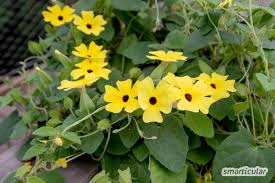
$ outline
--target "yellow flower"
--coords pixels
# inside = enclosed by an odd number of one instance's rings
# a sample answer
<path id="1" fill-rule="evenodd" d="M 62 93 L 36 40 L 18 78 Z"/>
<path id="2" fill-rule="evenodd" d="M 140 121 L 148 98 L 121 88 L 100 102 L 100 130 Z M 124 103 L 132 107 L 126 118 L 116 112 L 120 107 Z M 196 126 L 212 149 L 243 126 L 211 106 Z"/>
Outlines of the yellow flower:
<path id="1" fill-rule="evenodd" d="M 234 0 L 224 0 L 223 2 L 219 3 L 218 7 L 219 5 L 219 7 L 223 7 L 227 5 L 227 3 L 230 7 L 232 5 L 233 1 Z"/>
<path id="2" fill-rule="evenodd" d="M 74 69 L 71 73 L 71 75 L 74 80 L 78 79 L 83 76 L 87 76 L 89 78 L 103 78 L 107 80 L 109 79 L 109 75 L 111 72 L 111 70 L 104 68 L 108 63 L 104 62 L 93 62 L 90 60 L 87 59 L 75 65 L 79 69 Z"/>
<path id="3" fill-rule="evenodd" d="M 83 88 L 85 86 L 89 86 L 97 81 L 100 78 L 83 77 L 85 78 L 74 81 L 64 80 L 61 81 L 61 85 L 57 88 L 60 90 L 62 90 L 62 89 L 66 91 L 71 89 L 78 88 Z"/>
<path id="4" fill-rule="evenodd" d="M 165 113 L 167 114 L 171 112 L 172 108 L 172 104 L 173 102 L 169 94 L 169 90 L 167 85 L 165 81 L 160 81 L 156 87 L 154 85 L 153 81 L 149 76 L 142 81 L 141 80 L 140 85 L 138 91 L 138 100 L 140 107 L 144 110 L 143 117 L 143 121 L 147 123 L 150 122 L 156 122 L 160 123 L 163 122 L 163 118 L 161 112 Z"/>
<path id="5" fill-rule="evenodd" d="M 67 168 L 67 162 L 65 158 L 62 158 L 57 160 L 52 164 L 51 168 L 54 169 L 58 167 Z"/>
<path id="6" fill-rule="evenodd" d="M 72 52 L 74 55 L 80 57 L 90 59 L 93 61 L 101 62 L 105 62 L 104 61 L 106 57 L 107 52 L 106 50 L 102 50 L 103 48 L 103 46 L 100 46 L 96 44 L 96 43 L 92 41 L 92 43 L 91 41 L 88 48 L 85 44 L 81 44 L 80 46 L 75 47 L 75 51 Z"/>
<path id="7" fill-rule="evenodd" d="M 79 30 L 89 35 L 92 34 L 93 34 L 96 36 L 97 36 L 106 28 L 102 27 L 107 23 L 104 19 L 102 15 L 100 15 L 94 16 L 94 12 L 92 11 L 82 11 L 81 13 L 82 17 L 79 16 L 75 16 L 74 21 L 73 23 L 76 25 Z"/>
<path id="8" fill-rule="evenodd" d="M 107 64 L 106 62 L 93 62 L 90 60 L 87 59 L 83 61 L 75 65 L 75 66 L 79 68 L 73 70 L 71 73 L 71 75 L 74 81 L 70 81 L 66 80 L 61 81 L 61 85 L 57 88 L 60 89 L 69 90 L 75 88 L 81 88 L 85 86 L 89 86 L 97 81 L 98 79 L 103 78 L 107 80 L 109 79 L 109 75 L 111 72 L 111 70 L 104 68 Z"/>
<path id="9" fill-rule="evenodd" d="M 203 81 L 199 81 L 195 82 L 195 79 L 192 78 L 188 76 L 180 77 L 176 77 L 170 74 L 166 76 L 163 80 L 164 80 L 170 84 L 175 87 L 174 92 L 175 98 L 178 98 L 179 100 L 177 104 L 177 108 L 180 110 L 185 110 L 194 112 L 198 112 L 200 111 L 205 114 L 207 114 L 210 106 L 214 101 L 211 97 L 207 97 L 213 93 L 211 91 Z"/>
<path id="10" fill-rule="evenodd" d="M 106 105 L 105 109 L 110 112 L 117 113 L 121 112 L 123 108 L 124 108 L 126 112 L 130 113 L 134 111 L 140 107 L 136 98 L 137 97 L 138 89 L 139 82 L 136 82 L 132 87 L 132 80 L 128 79 L 129 80 L 121 81 L 117 81 L 116 84 L 118 88 L 118 89 L 115 88 L 109 85 L 106 85 L 105 88 L 106 93 L 104 97 L 104 100 L 110 103 Z"/>
<path id="11" fill-rule="evenodd" d="M 154 60 L 160 60 L 164 62 L 169 62 L 186 61 L 187 59 L 187 57 L 183 55 L 183 53 L 182 52 L 172 51 L 170 50 L 167 52 L 160 50 L 158 51 L 151 51 L 148 53 L 152 55 L 147 55 L 147 58 Z"/>
<path id="12" fill-rule="evenodd" d="M 228 76 L 226 76 L 220 75 L 216 73 L 212 73 L 210 78 L 209 74 L 203 73 L 198 77 L 196 78 L 199 80 L 205 82 L 205 83 L 212 92 L 212 93 L 211 97 L 216 101 L 220 99 L 229 97 L 230 96 L 229 92 L 235 92 L 236 90 L 234 87 L 235 81 L 233 80 L 227 80 Z"/>
<path id="13" fill-rule="evenodd" d="M 180 98 L 179 95 L 179 89 L 180 89 L 182 84 L 185 80 L 185 78 L 183 77 L 178 77 L 171 73 L 168 73 L 162 80 L 168 83 L 169 84 L 170 94 L 170 95 L 173 99 L 173 101 L 175 101 L 179 99 Z M 192 80 L 195 81 L 195 79 Z"/>
<path id="14" fill-rule="evenodd" d="M 56 5 L 49 7 L 47 7 L 48 11 L 43 11 L 42 13 L 45 22 L 49 22 L 54 26 L 59 26 L 72 21 L 74 17 L 74 11 L 76 11 L 68 6 L 65 6 L 62 10 L 60 6 L 56 4 Z"/>

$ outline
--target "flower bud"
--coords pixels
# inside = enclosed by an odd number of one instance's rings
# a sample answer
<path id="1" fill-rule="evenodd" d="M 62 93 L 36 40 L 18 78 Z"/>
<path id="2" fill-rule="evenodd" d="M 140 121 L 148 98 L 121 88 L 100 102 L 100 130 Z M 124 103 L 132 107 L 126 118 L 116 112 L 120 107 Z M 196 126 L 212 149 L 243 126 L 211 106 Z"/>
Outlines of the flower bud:
<path id="1" fill-rule="evenodd" d="M 110 126 L 110 121 L 107 119 L 104 119 L 100 120 L 97 124 L 97 129 L 101 131 L 105 130 L 109 128 L 110 128 L 111 124 Z"/>
<path id="2" fill-rule="evenodd" d="M 61 138 L 59 137 L 57 137 L 54 139 L 54 143 L 58 146 L 62 146 L 63 144 L 63 142 Z"/>

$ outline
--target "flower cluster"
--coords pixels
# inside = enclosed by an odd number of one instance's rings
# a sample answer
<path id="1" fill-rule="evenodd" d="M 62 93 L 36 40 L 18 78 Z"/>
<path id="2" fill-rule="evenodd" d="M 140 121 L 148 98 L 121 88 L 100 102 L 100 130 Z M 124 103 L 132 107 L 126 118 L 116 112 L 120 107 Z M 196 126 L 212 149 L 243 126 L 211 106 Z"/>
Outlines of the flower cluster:
<path id="1" fill-rule="evenodd" d="M 74 14 L 75 10 L 69 7 L 70 6 L 64 6 L 62 9 L 59 5 L 55 5 L 47 8 L 49 10 L 47 11 L 43 11 L 42 13 L 45 22 L 49 22 L 54 26 L 60 26 L 66 23 L 73 22 L 77 27 L 77 29 L 83 32 L 88 35 L 94 34 L 92 35 L 98 36 L 105 29 L 104 26 L 107 22 L 104 19 L 102 15 L 99 15 L 95 16 L 93 11 L 82 11 L 80 16 Z"/>
<path id="2" fill-rule="evenodd" d="M 78 68 L 73 70 L 70 74 L 74 81 L 63 80 L 58 88 L 58 89 L 62 89 L 67 90 L 74 88 L 81 88 L 85 86 L 89 86 L 101 78 L 108 80 L 109 79 L 109 75 L 111 72 L 111 70 L 105 68 L 108 64 L 109 63 L 105 62 L 107 51 L 103 50 L 103 46 L 98 46 L 95 42 L 91 42 L 88 47 L 84 44 L 82 44 L 79 46 L 75 47 L 75 51 L 72 51 L 74 55 L 85 59 L 81 62 L 74 65 Z"/>
<path id="3" fill-rule="evenodd" d="M 210 105 L 220 99 L 230 97 L 229 92 L 236 91 L 234 87 L 234 80 L 227 80 L 227 76 L 223 76 L 216 73 L 210 75 L 203 73 L 196 78 L 192 78 L 188 76 L 179 77 L 169 73 L 159 81 L 156 85 L 151 77 L 147 77 L 141 81 L 137 80 L 133 85 L 131 78 L 124 81 L 116 81 L 117 89 L 109 85 L 105 85 L 105 91 L 104 100 L 108 103 L 105 108 L 108 112 L 119 113 L 123 110 L 129 113 L 131 113 L 140 108 L 143 110 L 143 121 L 147 123 L 150 122 L 156 122 L 161 123 L 163 120 L 162 113 L 168 114 L 172 111 L 173 107 L 179 110 L 184 111 L 201 112 L 207 115 Z M 81 43 L 72 53 L 74 55 L 83 59 L 80 63 L 75 64 L 76 69 L 72 70 L 70 74 L 74 81 L 65 80 L 61 81 L 61 85 L 57 88 L 67 90 L 74 88 L 81 88 L 85 86 L 89 86 L 101 78 L 108 80 L 111 70 L 105 68 L 108 64 L 105 62 L 107 51 L 93 41 L 87 46 Z M 74 14 L 74 10 L 66 5 L 63 9 L 57 5 L 48 8 L 49 11 L 44 11 L 43 14 L 45 21 L 49 22 L 54 26 L 58 26 L 73 21 L 79 30 L 89 35 L 91 34 L 98 36 L 104 30 L 104 26 L 107 22 L 104 20 L 102 15 L 95 16 L 93 11 L 82 11 L 80 16 Z M 154 60 L 159 60 L 165 63 L 181 61 L 186 61 L 187 57 L 181 52 L 169 50 L 167 51 L 160 50 L 156 51 L 150 51 L 146 58 Z"/>
<path id="4" fill-rule="evenodd" d="M 161 123 L 163 120 L 161 112 L 167 114 L 171 112 L 173 107 L 177 108 L 177 110 L 197 112 L 201 111 L 203 113 L 207 115 L 210 105 L 220 99 L 229 97 L 229 92 L 233 92 L 236 91 L 234 87 L 234 80 L 227 80 L 227 76 L 225 76 L 214 73 L 210 76 L 208 74 L 204 73 L 194 79 L 188 76 L 178 77 L 171 73 L 169 73 L 155 86 L 154 82 L 151 77 L 147 77 L 141 81 L 137 81 L 132 87 L 132 81 L 129 79 L 125 81 L 117 81 L 116 86 L 117 84 L 118 89 L 108 85 L 104 87 L 106 92 L 104 99 L 108 103 L 105 109 L 108 111 L 115 113 L 120 113 L 124 107 L 126 112 L 130 113 L 139 108 L 144 109 L 143 117 L 143 121 L 147 123 L 150 122 L 156 122 Z"/>
<path id="5" fill-rule="evenodd" d="M 98 45 L 92 41 L 88 47 L 84 44 L 80 44 L 79 46 L 75 47 L 75 51 L 72 52 L 75 56 L 85 59 L 81 62 L 74 65 L 78 68 L 71 71 L 71 76 L 74 81 L 65 80 L 61 81 L 61 85 L 57 88 L 67 90 L 74 88 L 81 88 L 85 86 L 89 86 L 95 82 L 100 78 L 109 79 L 110 70 L 105 68 L 108 64 L 105 62 L 107 51 L 103 50 L 103 46 Z M 104 19 L 102 15 L 95 16 L 93 11 L 82 11 L 80 16 L 74 14 L 75 10 L 65 5 L 62 9 L 58 4 L 47 8 L 49 11 L 43 11 L 42 14 L 46 22 L 50 22 L 54 26 L 60 26 L 64 24 L 69 22 L 73 22 L 79 30 L 89 35 L 92 34 L 98 36 L 105 29 L 104 26 L 107 23 Z"/>

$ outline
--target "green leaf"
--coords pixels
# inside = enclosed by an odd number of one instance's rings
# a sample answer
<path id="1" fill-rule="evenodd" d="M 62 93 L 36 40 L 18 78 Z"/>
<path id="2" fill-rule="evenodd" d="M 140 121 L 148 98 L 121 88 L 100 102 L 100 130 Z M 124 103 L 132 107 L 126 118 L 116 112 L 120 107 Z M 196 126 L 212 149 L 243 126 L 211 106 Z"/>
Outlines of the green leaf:
<path id="1" fill-rule="evenodd" d="M 214 155 L 214 153 L 212 149 L 211 148 L 201 147 L 196 149 L 195 149 L 188 152 L 187 157 L 187 159 L 194 163 L 196 163 L 196 164 L 204 166 L 205 165 L 211 160 L 213 159 Z"/>
<path id="2" fill-rule="evenodd" d="M 31 170 L 32 166 L 26 166 L 22 165 L 24 166 L 19 167 L 16 172 L 15 177 L 22 178 L 27 172 Z"/>
<path id="3" fill-rule="evenodd" d="M 111 23 L 109 21 L 106 26 L 105 24 L 105 30 L 100 34 L 100 38 L 101 38 L 106 41 L 111 41 L 113 39 L 115 32 L 113 27 Z"/>
<path id="4" fill-rule="evenodd" d="M 119 176 L 119 183 L 132 183 L 131 175 L 129 166 L 128 168 L 122 171 L 123 170 L 118 170 Z"/>
<path id="5" fill-rule="evenodd" d="M 27 176 L 26 179 L 26 183 L 46 183 L 46 182 L 39 178 L 40 177 L 32 176 Z"/>
<path id="6" fill-rule="evenodd" d="M 57 60 L 61 62 L 64 67 L 68 69 L 72 67 L 70 66 L 73 66 L 73 64 L 72 60 L 58 50 L 55 50 L 55 55 L 54 55 Z"/>
<path id="7" fill-rule="evenodd" d="M 187 177 L 186 182 L 187 183 L 198 183 L 197 180 L 197 173 L 195 169 L 192 164 L 188 163 Z"/>
<path id="8" fill-rule="evenodd" d="M 103 132 L 100 131 L 93 135 L 87 136 L 89 137 L 81 138 L 81 145 L 79 147 L 80 149 L 89 154 L 91 154 L 95 152 L 98 148 L 102 142 L 104 138 Z"/>
<path id="9" fill-rule="evenodd" d="M 26 126 L 22 120 L 20 121 L 18 121 L 16 125 L 15 125 L 13 130 L 10 136 L 10 139 L 20 139 L 28 130 L 27 126 Z"/>
<path id="10" fill-rule="evenodd" d="M 80 13 L 82 11 L 88 10 L 92 10 L 95 6 L 96 4 L 96 0 L 79 0 L 74 4 L 73 8 L 77 11 L 75 12 Z"/>
<path id="11" fill-rule="evenodd" d="M 1 96 L 0 97 L 0 109 L 9 105 L 13 102 L 13 99 L 11 95 L 10 94 L 10 93 L 5 94 L 7 95 Z"/>
<path id="12" fill-rule="evenodd" d="M 193 149 L 195 149 L 201 146 L 202 142 L 201 144 L 201 137 L 195 134 L 190 130 L 187 128 L 185 129 L 187 134 L 189 138 L 188 139 L 189 151 Z"/>
<path id="13" fill-rule="evenodd" d="M 110 178 L 108 173 L 106 174 L 105 170 L 102 170 L 102 171 L 96 174 L 89 183 L 112 183 L 111 179 Z"/>
<path id="14" fill-rule="evenodd" d="M 130 0 L 132 1 L 126 0 L 112 0 L 111 2 L 112 6 L 116 9 L 127 11 L 138 11 L 142 9 L 145 9 L 146 7 L 146 3 L 144 1 L 140 0 Z"/>
<path id="15" fill-rule="evenodd" d="M 181 121 L 178 117 L 171 115 L 165 117 L 164 122 L 160 126 L 157 124 L 142 124 L 142 128 L 145 133 L 148 137 L 152 136 L 156 136 L 158 139 L 154 140 L 145 139 L 145 144 L 149 150 L 150 154 L 163 165 L 170 170 L 176 173 L 182 172 L 185 162 L 186 156 L 188 149 L 188 137 L 185 132 L 182 126 Z"/>
<path id="16" fill-rule="evenodd" d="M 136 126 L 134 122 L 132 122 L 128 127 L 119 133 L 120 138 L 122 142 L 126 148 L 130 148 L 137 142 L 140 137 L 136 128 Z M 126 125 L 127 121 L 123 122 L 125 123 L 121 123 L 121 127 L 124 127 L 122 126 Z"/>
<path id="17" fill-rule="evenodd" d="M 123 145 L 123 144 L 118 134 L 111 134 L 111 135 L 108 147 L 107 147 L 106 151 L 111 154 L 116 155 L 122 155 L 127 153 L 131 150 L 127 148 Z"/>
<path id="18" fill-rule="evenodd" d="M 20 120 L 17 112 L 14 112 L 10 114 L 7 118 L 0 122 L 0 132 L 1 136 L 0 141 L 0 145 L 3 144 L 7 143 L 9 140 L 10 136 L 12 133 L 15 126 L 19 121 Z"/>
<path id="19" fill-rule="evenodd" d="M 274 175 L 275 169 L 274 164 L 275 166 L 275 150 L 270 148 L 264 147 L 259 147 L 255 145 L 254 138 L 249 131 L 245 129 L 241 129 L 239 132 L 234 133 L 224 140 L 220 146 L 219 146 L 214 159 L 213 166 L 213 174 L 215 182 L 230 183 L 242 182 L 257 183 L 269 183 Z M 239 168 L 244 166 L 253 167 L 259 166 L 260 167 L 264 167 L 268 168 L 268 172 L 267 172 L 266 176 L 235 176 L 231 177 L 221 175 L 222 169 L 225 167 Z"/>
<path id="20" fill-rule="evenodd" d="M 66 132 L 60 136 L 62 136 L 62 137 L 74 143 L 81 144 L 81 142 L 80 138 L 76 133 L 72 132 Z"/>
<path id="21" fill-rule="evenodd" d="M 210 74 L 214 72 L 213 70 L 205 61 L 199 60 L 198 64 L 201 71 L 205 73 Z"/>
<path id="22" fill-rule="evenodd" d="M 219 31 L 222 41 L 229 44 L 240 44 L 241 42 L 241 41 L 240 37 L 236 34 L 232 32 L 223 31 Z"/>
<path id="23" fill-rule="evenodd" d="M 262 6 L 254 4 L 252 4 L 251 7 L 252 10 L 259 10 L 259 9 L 264 11 L 264 12 L 268 13 L 274 17 L 275 15 L 275 11 L 274 9 L 270 7 Z M 249 6 L 247 6 L 247 4 L 240 2 L 237 3 L 240 8 L 247 10 L 249 10 Z"/>
<path id="24" fill-rule="evenodd" d="M 135 159 L 130 156 L 122 158 L 122 160 L 119 169 L 126 169 L 129 167 L 131 172 L 131 176 L 133 180 L 132 181 L 136 183 L 150 183 L 150 173 L 148 169 L 148 161 L 140 162 L 136 161 Z"/>
<path id="25" fill-rule="evenodd" d="M 185 44 L 185 41 L 186 37 L 184 33 L 178 30 L 173 30 L 175 31 L 171 31 L 166 37 L 164 42 L 164 46 L 167 48 L 174 49 L 183 49 Z"/>
<path id="26" fill-rule="evenodd" d="M 40 45 L 39 44 L 39 43 L 33 41 L 29 41 L 28 44 L 28 48 L 31 53 L 37 55 L 43 53 L 43 51 Z"/>
<path id="27" fill-rule="evenodd" d="M 162 78 L 164 71 L 166 68 L 167 67 L 162 64 L 160 64 L 151 72 L 150 77 L 154 80 L 158 80 L 156 79 L 160 80 Z"/>
<path id="28" fill-rule="evenodd" d="M 72 109 L 73 107 L 73 100 L 69 97 L 65 97 L 63 101 L 63 105 L 65 109 Z"/>
<path id="29" fill-rule="evenodd" d="M 249 110 L 249 102 L 247 101 L 243 102 L 240 102 L 236 103 L 233 105 L 233 109 L 235 112 L 235 114 L 239 114 L 246 111 L 248 108 Z"/>
<path id="30" fill-rule="evenodd" d="M 48 126 L 45 126 L 41 127 L 33 132 L 33 135 L 43 136 L 44 137 L 51 136 L 55 136 L 57 134 L 57 130 L 55 128 Z"/>
<path id="31" fill-rule="evenodd" d="M 256 73 L 255 75 L 257 79 L 260 83 L 264 90 L 267 92 L 274 90 L 275 90 L 275 79 L 271 79 L 269 80 L 267 76 L 261 73 Z"/>
<path id="32" fill-rule="evenodd" d="M 119 47 L 117 48 L 116 52 L 123 55 L 124 50 L 126 50 L 130 44 L 132 44 L 139 41 L 138 40 L 138 39 L 136 35 L 135 34 L 131 34 L 123 38 L 121 42 L 120 43 Z"/>
<path id="33" fill-rule="evenodd" d="M 63 175 L 56 171 L 43 171 L 41 172 L 40 172 L 36 175 L 40 178 L 44 181 L 46 182 L 44 183 L 64 183 L 65 181 Z"/>
<path id="34" fill-rule="evenodd" d="M 46 144 L 36 144 L 34 145 L 28 149 L 26 153 L 24 154 L 23 159 L 24 160 L 29 160 L 34 157 L 40 155 L 44 153 L 47 149 L 45 145 Z"/>
<path id="35" fill-rule="evenodd" d="M 210 106 L 209 111 L 210 115 L 216 119 L 220 121 L 221 120 L 226 116 L 232 111 L 232 107 L 234 103 L 234 101 L 230 98 L 225 98 L 227 99 L 222 99 L 216 102 Z"/>
<path id="36" fill-rule="evenodd" d="M 183 118 L 182 116 L 182 122 L 196 134 L 200 136 L 207 137 L 213 137 L 214 135 L 214 129 L 212 121 L 206 115 L 199 112 L 198 113 L 190 112 L 186 112 L 186 114 Z"/>
<path id="37" fill-rule="evenodd" d="M 23 161 L 23 157 L 27 151 L 31 146 L 30 143 L 31 139 L 27 140 L 24 144 L 23 143 L 17 152 L 16 153 L 16 158 L 21 161 Z"/>
<path id="38" fill-rule="evenodd" d="M 211 147 L 216 151 L 221 143 L 222 143 L 226 136 L 225 135 L 215 134 L 215 136 L 211 138 L 205 138 L 207 144 Z"/>
<path id="39" fill-rule="evenodd" d="M 128 45 L 128 48 L 124 50 L 122 54 L 133 61 L 134 64 L 142 64 L 148 61 L 149 60 L 146 56 L 150 50 L 151 49 L 147 46 L 153 42 L 144 41 L 140 41 L 142 42 L 134 42 Z"/>
<path id="40" fill-rule="evenodd" d="M 206 35 L 203 35 L 203 33 L 199 31 L 193 31 L 190 36 L 186 38 L 185 44 L 184 47 L 186 52 L 193 52 L 200 49 L 205 47 L 208 46 L 209 42 L 213 40 L 214 38 L 214 33 L 212 32 Z"/>
<path id="41" fill-rule="evenodd" d="M 147 147 L 142 143 L 137 145 L 132 149 L 134 155 L 137 159 L 137 160 L 141 162 L 147 158 L 149 154 L 149 151 Z"/>
<path id="42" fill-rule="evenodd" d="M 150 171 L 151 175 L 150 176 L 152 183 L 185 183 L 187 176 L 187 170 L 188 166 L 186 165 L 184 165 L 184 167 L 179 173 L 175 173 L 170 171 L 157 162 L 156 160 L 151 157 L 150 158 Z"/>
<path id="43" fill-rule="evenodd" d="M 249 94 L 250 92 L 247 86 L 243 84 L 239 83 L 237 84 L 236 85 L 237 94 L 241 97 L 246 98 Z"/>
<path id="44" fill-rule="evenodd" d="M 93 101 L 86 92 L 87 91 L 83 91 L 82 89 L 80 96 L 80 103 L 79 101 L 80 110 L 83 112 L 90 112 L 94 110 L 95 110 L 95 105 Z"/>

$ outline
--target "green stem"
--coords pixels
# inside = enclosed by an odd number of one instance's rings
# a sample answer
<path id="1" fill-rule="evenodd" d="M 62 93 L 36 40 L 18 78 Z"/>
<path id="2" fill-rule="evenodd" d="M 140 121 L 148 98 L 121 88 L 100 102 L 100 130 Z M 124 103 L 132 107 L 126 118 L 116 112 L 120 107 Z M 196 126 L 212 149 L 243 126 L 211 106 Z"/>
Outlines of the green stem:
<path id="1" fill-rule="evenodd" d="M 73 157 L 67 160 L 67 162 L 69 162 L 85 154 L 85 152 L 81 152 L 83 153 L 80 153 Z"/>
<path id="2" fill-rule="evenodd" d="M 95 134 L 99 132 L 99 130 L 95 130 L 95 131 L 82 136 L 80 136 L 80 138 L 84 138 Z"/>
<path id="3" fill-rule="evenodd" d="M 161 21 L 159 11 L 158 2 L 159 1 L 155 0 L 156 12 L 156 14 L 157 18 L 156 16 L 155 26 L 155 30 L 157 30 L 157 28 L 158 28 Z"/>
<path id="4" fill-rule="evenodd" d="M 128 117 L 128 123 L 124 126 L 122 128 L 113 130 L 113 133 L 118 133 L 122 131 L 127 128 L 130 124 L 132 120 L 132 118 L 129 114 Z"/>
<path id="5" fill-rule="evenodd" d="M 140 137 L 148 140 L 155 140 L 158 138 L 156 136 L 146 137 L 144 134 L 144 133 L 139 127 L 138 123 L 134 117 L 133 118 L 137 128 L 138 134 L 139 132 Z"/>
<path id="6" fill-rule="evenodd" d="M 104 108 L 105 110 L 105 106 L 103 106 L 99 108 L 92 113 L 91 113 L 87 115 L 81 119 L 66 127 L 63 132 L 65 132 L 72 128 L 73 127 L 88 119 L 93 115 L 103 110 Z"/>
<path id="7" fill-rule="evenodd" d="M 98 161 L 102 159 L 108 146 L 110 139 L 111 134 L 111 130 L 109 128 L 108 130 L 108 134 L 106 142 L 104 146 L 104 148 L 101 154 L 98 158 L 96 158 L 92 156 L 94 160 Z"/>

